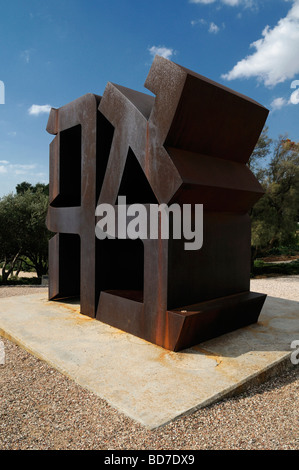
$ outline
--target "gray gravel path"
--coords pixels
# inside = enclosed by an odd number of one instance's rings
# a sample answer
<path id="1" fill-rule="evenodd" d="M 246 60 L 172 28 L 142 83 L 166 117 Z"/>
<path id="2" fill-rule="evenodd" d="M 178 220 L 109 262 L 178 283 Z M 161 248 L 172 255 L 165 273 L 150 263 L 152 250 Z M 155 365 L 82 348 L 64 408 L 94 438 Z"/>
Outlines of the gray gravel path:
<path id="1" fill-rule="evenodd" d="M 295 366 L 287 372 L 234 398 L 227 399 L 187 416 L 183 417 L 160 429 L 149 431 L 112 408 L 103 400 L 82 388 L 49 366 L 6 339 L 2 339 L 5 345 L 6 360 L 4 365 L 0 365 L 0 450 L 190 450 L 210 449 L 215 450 L 299 450 L 299 366 Z M 285 278 L 255 279 L 250 289 L 293 300 L 299 300 L 299 276 Z M 29 293 L 40 292 L 41 288 L 15 287 L 11 288 L 0 287 L 0 297 L 8 295 L 21 295 Z"/>

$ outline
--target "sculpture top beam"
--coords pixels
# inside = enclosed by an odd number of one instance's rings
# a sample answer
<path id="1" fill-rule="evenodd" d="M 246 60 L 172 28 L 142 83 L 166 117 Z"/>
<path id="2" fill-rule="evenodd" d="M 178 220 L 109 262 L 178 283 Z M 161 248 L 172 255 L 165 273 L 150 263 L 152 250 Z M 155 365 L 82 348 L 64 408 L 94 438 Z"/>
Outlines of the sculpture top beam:
<path id="1" fill-rule="evenodd" d="M 200 199 L 207 209 L 248 211 L 263 193 L 261 186 L 246 166 L 267 118 L 268 110 L 256 102 L 162 57 L 156 56 L 154 60 L 144 86 L 155 94 L 155 99 L 151 96 L 110 83 L 106 87 L 99 108 L 101 112 L 113 125 L 117 131 L 111 153 L 111 160 L 115 169 L 119 163 L 119 155 L 123 153 L 123 136 L 126 135 L 126 145 L 132 149 L 140 164 L 148 180 L 159 203 L 177 202 L 182 204 Z M 100 202 L 115 202 L 117 195 L 119 182 L 111 172 L 103 185 Z"/>
<path id="2" fill-rule="evenodd" d="M 193 152 L 243 163 L 247 163 L 265 123 L 269 111 L 263 106 L 251 99 L 183 67 L 156 55 L 144 86 L 158 97 L 162 97 L 164 114 L 166 108 L 171 117 L 164 117 L 165 125 L 163 132 L 165 139 L 165 146 L 179 148 Z M 162 128 L 164 123 L 159 121 Z"/>

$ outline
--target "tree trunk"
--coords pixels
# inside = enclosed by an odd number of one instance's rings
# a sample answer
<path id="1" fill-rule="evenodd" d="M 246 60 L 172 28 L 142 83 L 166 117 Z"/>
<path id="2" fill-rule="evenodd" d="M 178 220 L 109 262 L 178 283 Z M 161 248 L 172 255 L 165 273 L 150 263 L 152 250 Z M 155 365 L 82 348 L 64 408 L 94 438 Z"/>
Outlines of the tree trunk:
<path id="1" fill-rule="evenodd" d="M 22 268 L 22 260 L 19 260 L 18 269 L 17 267 L 16 273 L 16 277 L 18 277 L 20 272 Z"/>
<path id="2" fill-rule="evenodd" d="M 2 268 L 2 283 L 6 283 L 8 278 L 8 272 L 5 271 L 6 265 L 7 264 L 5 260 L 3 267 Z"/>
<path id="3" fill-rule="evenodd" d="M 46 275 L 48 270 L 46 265 L 42 262 L 38 263 L 37 264 L 35 267 L 37 275 L 37 277 L 43 277 L 41 276 Z"/>
<path id="4" fill-rule="evenodd" d="M 256 246 L 251 246 L 251 265 L 250 270 L 252 275 L 254 272 L 254 260 L 255 260 L 257 255 L 257 251 L 258 251 Z"/>
<path id="5" fill-rule="evenodd" d="M 4 261 L 4 264 L 2 268 L 2 283 L 6 283 L 9 277 L 13 272 L 15 265 L 20 255 L 20 250 L 15 256 L 12 261 L 10 267 L 7 271 L 5 269 L 8 263 L 7 264 L 7 260 Z"/>

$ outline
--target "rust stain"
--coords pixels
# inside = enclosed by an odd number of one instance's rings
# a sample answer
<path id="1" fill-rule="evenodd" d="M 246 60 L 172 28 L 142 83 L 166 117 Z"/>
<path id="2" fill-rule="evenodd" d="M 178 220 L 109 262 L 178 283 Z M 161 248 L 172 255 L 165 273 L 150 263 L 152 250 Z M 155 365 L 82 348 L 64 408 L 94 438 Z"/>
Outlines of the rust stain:
<path id="1" fill-rule="evenodd" d="M 223 362 L 223 357 L 218 355 L 199 346 L 195 346 L 191 349 L 193 349 L 205 355 L 207 358 L 215 360 L 217 364 L 216 367 L 220 366 Z"/>
<path id="2" fill-rule="evenodd" d="M 174 352 L 169 350 L 164 350 L 159 353 L 156 360 L 160 363 L 170 365 L 181 368 L 186 369 L 196 369 L 195 365 L 192 361 L 192 366 L 190 366 L 189 359 L 191 359 L 192 354 L 183 354 L 178 352 Z M 217 369 L 223 362 L 223 357 L 207 351 L 202 348 L 197 347 L 195 348 L 191 348 L 201 353 L 208 359 L 215 361 Z M 194 357 L 197 355 L 193 355 L 193 359 Z"/>
<path id="3" fill-rule="evenodd" d="M 80 307 L 79 305 L 75 307 L 76 306 L 72 306 L 68 304 L 58 303 L 57 305 L 62 308 L 69 310 L 77 314 L 80 314 Z"/>
<path id="4" fill-rule="evenodd" d="M 157 360 L 159 362 L 164 362 L 165 358 L 165 357 L 167 354 L 167 352 L 165 351 L 163 351 L 158 355 Z"/>

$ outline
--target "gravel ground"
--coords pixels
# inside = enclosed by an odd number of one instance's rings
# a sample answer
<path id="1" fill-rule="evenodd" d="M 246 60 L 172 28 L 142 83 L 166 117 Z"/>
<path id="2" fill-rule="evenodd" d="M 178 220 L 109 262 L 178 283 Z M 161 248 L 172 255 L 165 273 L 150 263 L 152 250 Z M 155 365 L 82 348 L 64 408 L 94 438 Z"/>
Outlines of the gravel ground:
<path id="1" fill-rule="evenodd" d="M 6 339 L 2 339 L 5 346 L 5 364 L 0 366 L 0 450 L 176 450 L 299 450 L 299 366 L 295 366 L 287 372 L 234 398 L 227 399 L 183 417 L 160 429 L 148 430 L 112 408 L 103 400 L 79 386 L 63 375 Z M 281 278 L 257 279 L 252 281 L 251 290 L 267 293 L 272 296 L 299 300 L 299 276 Z M 34 287 L 0 287 L 0 297 L 40 292 L 42 288 Z"/>

